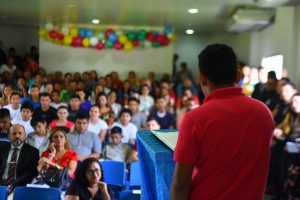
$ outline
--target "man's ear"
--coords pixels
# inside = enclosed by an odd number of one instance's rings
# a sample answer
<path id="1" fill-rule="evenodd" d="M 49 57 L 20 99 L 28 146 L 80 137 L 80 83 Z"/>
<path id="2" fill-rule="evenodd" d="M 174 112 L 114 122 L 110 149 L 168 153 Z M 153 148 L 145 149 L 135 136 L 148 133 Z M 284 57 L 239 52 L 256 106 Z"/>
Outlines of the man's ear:
<path id="1" fill-rule="evenodd" d="M 207 84 L 207 80 L 206 76 L 202 73 L 199 74 L 199 79 L 200 83 L 202 86 L 206 86 Z"/>

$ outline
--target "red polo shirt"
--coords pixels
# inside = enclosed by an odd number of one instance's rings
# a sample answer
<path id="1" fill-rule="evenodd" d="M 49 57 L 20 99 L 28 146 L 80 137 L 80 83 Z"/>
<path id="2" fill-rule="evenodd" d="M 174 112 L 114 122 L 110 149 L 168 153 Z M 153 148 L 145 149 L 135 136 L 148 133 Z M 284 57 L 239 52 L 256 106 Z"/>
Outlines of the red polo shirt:
<path id="1" fill-rule="evenodd" d="M 274 128 L 274 124 L 272 116 L 269 110 L 263 103 L 242 94 L 242 89 L 237 87 L 229 87 L 216 90 L 209 94 L 206 98 L 203 105 L 186 114 L 180 127 L 178 140 L 174 155 L 174 160 L 179 163 L 186 164 L 195 164 L 189 200 L 190 199 L 217 200 L 262 200 L 266 182 L 269 163 L 270 144 Z"/>

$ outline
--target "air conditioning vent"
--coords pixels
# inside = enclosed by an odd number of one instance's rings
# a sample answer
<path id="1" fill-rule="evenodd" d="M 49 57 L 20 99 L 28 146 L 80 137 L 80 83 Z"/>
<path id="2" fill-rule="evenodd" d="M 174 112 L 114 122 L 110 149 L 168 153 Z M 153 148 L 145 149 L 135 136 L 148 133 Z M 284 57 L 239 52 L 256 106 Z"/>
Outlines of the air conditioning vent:
<path id="1" fill-rule="evenodd" d="M 274 14 L 273 10 L 267 9 L 239 9 L 233 14 L 227 22 L 226 27 L 229 32 L 242 32 L 259 30 L 269 25 Z"/>

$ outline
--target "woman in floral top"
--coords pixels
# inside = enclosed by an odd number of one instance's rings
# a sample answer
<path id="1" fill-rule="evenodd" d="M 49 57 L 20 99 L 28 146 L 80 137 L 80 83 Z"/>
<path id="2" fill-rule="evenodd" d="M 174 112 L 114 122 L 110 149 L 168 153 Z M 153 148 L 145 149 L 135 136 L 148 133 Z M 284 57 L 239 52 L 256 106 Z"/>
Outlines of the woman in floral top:
<path id="1" fill-rule="evenodd" d="M 100 108 L 100 116 L 98 116 L 108 124 L 108 126 L 112 125 L 114 122 L 114 112 L 112 108 L 108 105 L 107 97 L 106 97 L 105 93 L 101 93 L 97 95 L 96 102 L 96 106 L 97 104 Z"/>

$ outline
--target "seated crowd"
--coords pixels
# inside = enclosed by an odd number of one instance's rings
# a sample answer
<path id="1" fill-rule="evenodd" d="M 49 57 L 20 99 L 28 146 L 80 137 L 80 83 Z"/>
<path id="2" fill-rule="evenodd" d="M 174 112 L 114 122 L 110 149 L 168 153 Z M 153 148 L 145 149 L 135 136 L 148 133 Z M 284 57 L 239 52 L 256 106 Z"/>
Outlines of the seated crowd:
<path id="1" fill-rule="evenodd" d="M 31 52 L 23 62 L 15 63 L 18 57 L 14 50 L 0 68 L 0 82 L 2 97 L 0 101 L 0 174 L 1 184 L 10 186 L 11 191 L 15 186 L 29 184 L 38 171 L 48 168 L 67 168 L 69 176 L 75 179 L 74 183 L 66 193 L 68 198 L 76 195 L 81 183 L 87 185 L 91 191 L 94 186 L 88 174 L 100 176 L 101 164 L 94 163 L 99 159 L 106 159 L 127 162 L 138 161 L 136 138 L 137 131 L 143 129 L 157 130 L 178 128 L 185 113 L 195 108 L 203 102 L 203 95 L 200 89 L 194 84 L 191 74 L 188 70 L 186 63 L 182 63 L 181 70 L 177 72 L 172 80 L 168 74 L 164 75 L 161 80 L 157 81 L 153 72 L 149 72 L 148 76 L 138 79 L 134 71 L 130 71 L 126 80 L 119 80 L 116 70 L 100 78 L 95 70 L 88 72 L 63 73 L 59 71 L 47 74 L 43 68 L 38 67 L 38 56 L 35 51 Z M 264 68 L 254 69 L 250 76 L 249 67 L 243 66 L 242 70 L 244 76 L 240 84 L 245 94 L 262 101 L 269 107 L 273 114 L 276 127 L 272 144 L 272 150 L 267 191 L 278 196 L 295 196 L 300 194 L 300 154 L 290 152 L 286 145 L 289 142 L 300 142 L 300 97 L 294 84 L 287 77 L 277 80 L 275 72 L 264 73 Z M 13 154 L 16 149 L 20 151 L 19 156 L 21 160 L 17 165 L 22 165 L 22 170 L 18 170 L 11 178 L 9 160 L 17 157 Z M 102 195 L 110 195 L 110 191 L 104 185 L 101 191 Z M 78 161 L 82 161 L 83 168 L 75 172 Z M 88 193 L 85 188 L 86 195 L 91 194 L 98 195 L 95 191 Z M 76 174 L 83 174 L 79 178 Z M 9 140 L 11 144 L 4 143 Z"/>

